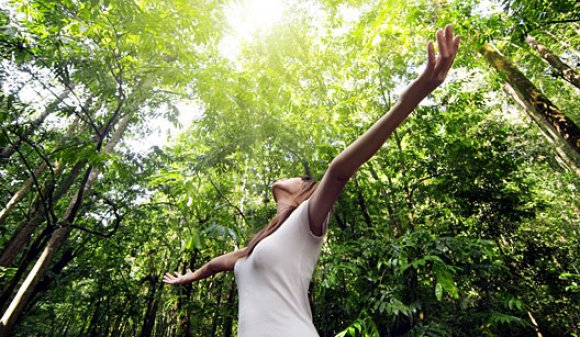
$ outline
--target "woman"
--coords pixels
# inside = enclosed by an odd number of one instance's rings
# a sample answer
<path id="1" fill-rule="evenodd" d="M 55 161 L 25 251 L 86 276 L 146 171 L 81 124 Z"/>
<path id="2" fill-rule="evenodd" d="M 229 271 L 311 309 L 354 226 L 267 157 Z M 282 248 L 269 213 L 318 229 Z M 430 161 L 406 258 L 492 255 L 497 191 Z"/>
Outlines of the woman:
<path id="1" fill-rule="evenodd" d="M 436 35 L 440 55 L 435 55 L 433 41 L 428 42 L 428 62 L 424 71 L 403 93 L 394 107 L 359 138 L 334 158 L 319 185 L 307 177 L 281 180 L 272 185 L 272 190 L 277 206 L 277 215 L 250 242 L 247 247 L 215 258 L 194 272 L 166 274 L 163 281 L 172 284 L 185 284 L 205 278 L 219 272 L 234 270 L 239 296 L 239 318 L 238 337 L 259 337 L 263 336 L 292 337 L 318 337 L 313 324 L 307 293 L 312 274 L 320 253 L 322 239 L 326 231 L 329 213 L 348 180 L 352 177 L 359 167 L 371 158 L 380 148 L 389 136 L 429 93 L 443 83 L 457 53 L 460 37 L 454 37 L 451 25 L 447 25 L 444 30 L 439 30 Z"/>

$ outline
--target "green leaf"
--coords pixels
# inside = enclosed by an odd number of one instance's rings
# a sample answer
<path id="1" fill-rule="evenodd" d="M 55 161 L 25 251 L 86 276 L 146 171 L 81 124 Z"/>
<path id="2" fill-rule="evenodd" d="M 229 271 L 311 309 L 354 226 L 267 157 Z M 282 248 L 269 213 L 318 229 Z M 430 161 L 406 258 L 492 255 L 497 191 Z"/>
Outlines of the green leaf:
<path id="1" fill-rule="evenodd" d="M 435 290 L 435 295 L 438 301 L 440 301 L 442 300 L 443 290 L 443 285 L 442 287 L 441 283 L 436 283 Z"/>

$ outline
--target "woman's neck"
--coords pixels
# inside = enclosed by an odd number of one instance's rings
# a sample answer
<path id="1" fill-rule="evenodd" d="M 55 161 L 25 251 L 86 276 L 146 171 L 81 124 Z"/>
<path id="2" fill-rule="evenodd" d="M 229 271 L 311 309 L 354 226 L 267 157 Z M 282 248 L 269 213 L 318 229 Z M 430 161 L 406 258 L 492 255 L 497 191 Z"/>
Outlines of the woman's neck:
<path id="1" fill-rule="evenodd" d="M 276 214 L 278 215 L 282 213 L 295 206 L 295 203 L 292 201 L 288 199 L 284 198 L 279 198 L 276 205 Z"/>

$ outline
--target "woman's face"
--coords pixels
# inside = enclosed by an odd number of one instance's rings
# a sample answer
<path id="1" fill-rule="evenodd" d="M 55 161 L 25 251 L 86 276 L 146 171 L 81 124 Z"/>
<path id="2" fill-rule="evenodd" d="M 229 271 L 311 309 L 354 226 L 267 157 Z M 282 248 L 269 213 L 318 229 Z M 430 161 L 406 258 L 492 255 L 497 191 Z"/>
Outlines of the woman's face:
<path id="1" fill-rule="evenodd" d="M 277 202 L 283 198 L 287 198 L 299 193 L 301 189 L 303 184 L 303 180 L 298 177 L 296 178 L 291 178 L 281 179 L 275 182 L 271 185 L 272 191 L 274 198 Z"/>

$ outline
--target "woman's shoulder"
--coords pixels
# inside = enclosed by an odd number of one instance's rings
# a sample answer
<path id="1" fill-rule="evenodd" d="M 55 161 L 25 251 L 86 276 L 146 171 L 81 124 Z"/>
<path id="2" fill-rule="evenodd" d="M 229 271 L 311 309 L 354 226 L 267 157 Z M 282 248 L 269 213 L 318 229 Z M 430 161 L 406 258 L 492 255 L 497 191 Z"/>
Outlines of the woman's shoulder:
<path id="1" fill-rule="evenodd" d="M 316 235 L 312 230 L 310 224 L 310 211 L 309 209 L 310 199 L 307 199 L 300 204 L 295 212 L 298 213 L 296 217 L 297 221 L 302 233 L 312 239 L 317 243 L 319 241 L 324 237 L 324 233 L 326 230 L 328 220 L 328 216 L 323 226 L 324 232 L 320 235 Z"/>

